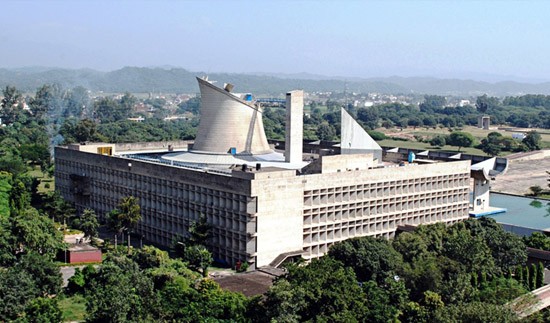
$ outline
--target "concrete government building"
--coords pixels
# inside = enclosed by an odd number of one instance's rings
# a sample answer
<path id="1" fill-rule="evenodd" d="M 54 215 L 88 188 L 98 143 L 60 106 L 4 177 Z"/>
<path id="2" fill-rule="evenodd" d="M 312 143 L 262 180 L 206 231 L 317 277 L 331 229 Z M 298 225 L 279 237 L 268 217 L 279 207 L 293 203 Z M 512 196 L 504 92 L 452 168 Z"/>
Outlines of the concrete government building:
<path id="1" fill-rule="evenodd" d="M 192 144 L 179 142 L 165 143 L 119 144 L 87 143 L 55 148 L 55 167 L 56 189 L 80 211 L 92 207 L 101 218 L 116 207 L 121 197 L 134 196 L 139 199 L 143 217 L 135 230 L 153 243 L 169 246 L 175 235 L 185 236 L 190 224 L 204 214 L 213 228 L 209 247 L 215 259 L 230 264 L 246 260 L 252 267 L 277 266 L 288 257 L 314 258 L 325 254 L 332 244 L 349 238 L 368 235 L 392 238 L 399 226 L 439 222 L 454 223 L 475 215 L 495 212 L 489 205 L 489 180 L 506 169 L 506 159 L 433 152 L 412 151 L 398 148 L 382 149 L 346 111 L 342 109 L 341 143 L 325 149 L 321 143 L 304 143 L 302 136 L 303 122 L 303 91 L 288 92 L 284 103 L 287 113 L 285 141 L 276 147 L 284 149 L 284 155 L 267 142 L 263 126 L 261 105 L 249 94 L 233 93 L 231 83 L 219 88 L 205 78 L 197 78 L 201 94 L 201 118 L 196 139 Z"/>

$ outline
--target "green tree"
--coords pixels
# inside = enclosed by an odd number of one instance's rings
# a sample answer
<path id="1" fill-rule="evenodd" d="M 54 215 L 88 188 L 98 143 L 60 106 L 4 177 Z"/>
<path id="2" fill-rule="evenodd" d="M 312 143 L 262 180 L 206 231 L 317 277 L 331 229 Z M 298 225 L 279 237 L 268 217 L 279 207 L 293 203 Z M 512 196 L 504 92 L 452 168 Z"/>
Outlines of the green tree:
<path id="1" fill-rule="evenodd" d="M 538 262 L 537 265 L 537 273 L 536 286 L 535 286 L 537 289 L 543 286 L 544 286 L 544 282 L 545 270 L 544 266 L 542 262 Z"/>
<path id="2" fill-rule="evenodd" d="M 90 282 L 90 288 L 86 290 L 87 308 L 87 316 L 86 320 L 89 322 L 129 322 L 152 321 L 151 315 L 158 303 L 158 298 L 154 290 L 154 286 L 151 278 L 141 271 L 135 263 L 127 258 L 123 256 L 121 257 L 113 257 L 106 260 L 96 275 L 94 275 Z"/>
<path id="3" fill-rule="evenodd" d="M 21 146 L 21 157 L 28 162 L 40 166 L 44 173 L 51 164 L 51 158 L 49 148 L 46 144 L 25 144 Z"/>
<path id="4" fill-rule="evenodd" d="M 62 197 L 58 191 L 55 191 L 48 193 L 43 202 L 43 209 L 50 217 L 63 224 L 70 222 L 70 220 L 74 215 L 76 211 L 73 206 Z"/>
<path id="5" fill-rule="evenodd" d="M 408 125 L 413 127 L 415 130 L 417 126 L 418 127 L 423 125 L 423 121 L 419 118 L 415 116 L 411 116 L 408 121 Z"/>
<path id="6" fill-rule="evenodd" d="M 336 132 L 332 126 L 327 123 L 323 123 L 318 126 L 318 127 L 316 131 L 316 134 L 319 140 L 328 141 L 334 140 L 335 136 L 336 136 Z"/>
<path id="7" fill-rule="evenodd" d="M 189 267 L 203 274 L 203 278 L 208 276 L 208 266 L 212 263 L 213 259 L 211 253 L 204 246 L 200 245 L 192 245 L 185 248 L 184 256 L 184 260 L 189 263 Z"/>
<path id="8" fill-rule="evenodd" d="M 531 194 L 529 195 L 536 196 L 534 197 L 541 195 L 544 190 L 543 188 L 538 185 L 534 185 L 536 186 L 530 186 L 529 189 L 531 192 Z"/>
<path id="9" fill-rule="evenodd" d="M 22 98 L 21 94 L 15 87 L 11 86 L 7 86 L 3 91 L 3 98 L 0 104 L 0 108 L 2 123 L 7 124 L 11 124 L 16 121 L 18 116 L 22 110 L 19 104 Z"/>
<path id="10" fill-rule="evenodd" d="M 67 292 L 69 295 L 83 292 L 84 291 L 85 283 L 86 285 L 85 277 L 80 268 L 76 267 L 73 276 L 72 276 L 68 279 Z"/>
<path id="11" fill-rule="evenodd" d="M 379 285 L 374 281 L 370 281 L 362 283 L 362 288 L 365 294 L 368 311 L 366 317 L 366 321 L 371 322 L 383 322 L 396 321 L 400 313 L 405 309 L 409 299 L 409 291 L 402 280 L 396 277 L 390 277 L 385 280 L 384 284 Z"/>
<path id="12" fill-rule="evenodd" d="M 359 121 L 363 124 L 366 129 L 372 130 L 377 128 L 379 123 L 380 117 L 378 112 L 376 108 L 372 107 L 370 108 L 361 108 L 357 110 L 357 120 Z"/>
<path id="13" fill-rule="evenodd" d="M 137 224 L 141 218 L 141 209 L 139 204 L 138 199 L 132 196 L 128 196 L 126 197 L 122 197 L 116 209 L 112 211 L 108 215 L 108 223 L 111 228 L 118 234 L 123 232 L 127 232 L 128 236 L 128 249 L 130 246 L 130 230 L 134 228 Z"/>
<path id="14" fill-rule="evenodd" d="M 97 130 L 97 126 L 95 122 L 90 119 L 86 119 L 80 120 L 75 123 L 75 119 L 67 119 L 63 124 L 60 129 L 60 133 L 64 138 L 64 143 L 75 143 L 88 142 L 107 141 L 105 137 L 100 134 Z"/>
<path id="15" fill-rule="evenodd" d="M 428 246 L 425 240 L 418 234 L 405 232 L 400 234 L 393 240 L 392 244 L 393 248 L 401 254 L 406 262 L 412 262 L 424 256 L 428 255 Z"/>
<path id="16" fill-rule="evenodd" d="M 526 293 L 527 291 L 521 283 L 514 279 L 510 278 L 496 277 L 491 280 L 480 286 L 476 299 L 485 303 L 496 304 L 502 305 Z"/>
<path id="17" fill-rule="evenodd" d="M 24 318 L 32 322 L 41 323 L 46 323 L 63 322 L 63 314 L 58 305 L 57 299 L 53 298 L 44 298 L 40 297 L 30 301 L 25 310 Z"/>
<path id="18" fill-rule="evenodd" d="M 473 136 L 469 133 L 463 132 L 458 132 L 458 131 L 450 134 L 447 139 L 447 144 L 454 146 L 457 146 L 459 151 L 463 147 L 468 147 L 472 146 L 475 140 Z"/>
<path id="19" fill-rule="evenodd" d="M 371 136 L 372 139 L 376 141 L 380 141 L 388 138 L 386 136 L 384 133 L 378 131 L 370 130 L 366 132 Z"/>
<path id="20" fill-rule="evenodd" d="M 57 252 L 65 247 L 62 234 L 56 228 L 52 220 L 39 214 L 37 210 L 32 208 L 17 212 L 10 220 L 11 231 L 13 239 L 11 243 L 12 250 L 12 254 L 21 255 L 25 253 L 35 252 L 52 259 L 56 256 Z"/>
<path id="21" fill-rule="evenodd" d="M 288 268 L 288 273 L 285 277 L 278 280 L 274 285 L 274 289 L 267 293 L 266 302 L 268 309 L 266 319 L 296 319 L 300 321 L 335 322 L 360 322 L 367 321 L 368 309 L 365 302 L 365 294 L 355 278 L 355 274 L 351 268 L 343 268 L 341 263 L 328 257 L 323 257 L 312 261 L 308 266 L 292 266 Z M 294 300 L 298 300 L 296 304 L 288 304 Z M 284 313 L 285 309 L 293 312 Z M 275 314 L 280 316 L 271 316 Z"/>
<path id="22" fill-rule="evenodd" d="M 536 150 L 540 150 L 541 148 L 541 135 L 536 131 L 530 131 L 522 141 L 527 147 L 530 151 Z"/>
<path id="23" fill-rule="evenodd" d="M 130 117 L 131 112 L 132 108 L 136 101 L 135 97 L 128 93 L 126 93 L 120 100 L 116 100 L 112 98 L 102 98 L 99 100 L 94 102 L 94 108 L 95 118 L 100 120 L 101 123 L 106 123 L 120 121 Z"/>
<path id="24" fill-rule="evenodd" d="M 11 174 L 15 177 L 17 177 L 21 174 L 27 171 L 27 166 L 25 162 L 22 158 L 19 150 L 12 146 L 0 145 L 0 171 L 7 172 Z"/>
<path id="25" fill-rule="evenodd" d="M 498 156 L 498 155 L 502 149 L 502 143 L 503 137 L 500 133 L 496 132 L 492 132 L 487 135 L 487 138 L 482 140 L 480 147 L 485 153 L 491 156 Z"/>
<path id="26" fill-rule="evenodd" d="M 0 217 L 8 218 L 10 214 L 10 195 L 12 186 L 11 185 L 12 178 L 12 174 L 8 173 L 9 172 L 0 171 Z"/>
<path id="27" fill-rule="evenodd" d="M 402 256 L 392 248 L 389 242 L 385 239 L 369 237 L 365 237 L 349 239 L 334 245 L 330 248 L 328 255 L 332 258 L 342 262 L 345 266 L 353 268 L 359 281 L 363 281 L 374 280 L 382 284 L 387 277 L 393 277 L 403 264 Z"/>
<path id="28" fill-rule="evenodd" d="M 23 313 L 27 303 L 39 295 L 38 287 L 30 274 L 26 272 L 13 269 L 3 270 L 0 270 L 0 321 L 6 322 L 13 321 Z"/>
<path id="29" fill-rule="evenodd" d="M 518 317 L 509 309 L 503 306 L 479 302 L 468 303 L 445 306 L 439 309 L 436 313 L 434 321 L 443 323 L 452 322 L 490 323 L 501 323 L 516 322 Z"/>
<path id="30" fill-rule="evenodd" d="M 185 240 L 185 245 L 191 246 L 196 245 L 200 245 L 207 246 L 211 235 L 212 226 L 208 223 L 207 218 L 205 215 L 201 213 L 197 221 L 192 221 L 189 227 L 188 232 L 188 236 Z"/>
<path id="31" fill-rule="evenodd" d="M 435 135 L 430 141 L 430 145 L 436 147 L 442 147 L 446 145 L 446 137 L 442 135 Z"/>
<path id="32" fill-rule="evenodd" d="M 167 263 L 170 258 L 167 252 L 159 249 L 152 246 L 145 246 L 141 248 L 136 252 L 132 254 L 132 259 L 138 264 L 141 269 L 145 269 L 156 268 L 160 267 Z"/>
<path id="33" fill-rule="evenodd" d="M 537 267 L 535 263 L 533 263 L 529 268 L 530 273 L 529 288 L 530 290 L 534 290 L 536 289 L 538 277 L 537 276 L 538 272 L 537 271 Z"/>
<path id="34" fill-rule="evenodd" d="M 131 113 L 134 106 L 137 102 L 137 100 L 131 93 L 127 92 L 121 97 L 121 98 L 119 102 L 122 116 L 123 115 L 129 116 Z M 157 108 L 162 108 L 162 106 L 157 106 Z M 162 99 L 160 99 L 164 101 L 166 100 Z"/>
<path id="35" fill-rule="evenodd" d="M 242 294 L 223 291 L 217 283 L 209 279 L 201 279 L 196 288 L 199 293 L 198 304 L 191 304 L 191 307 L 195 307 L 195 313 L 196 317 L 190 316 L 191 321 L 245 321 L 246 319 L 244 315 L 246 310 L 246 299 Z"/>
<path id="36" fill-rule="evenodd" d="M 126 116 L 122 112 L 118 102 L 110 98 L 102 98 L 94 102 L 93 108 L 94 114 L 94 118 L 102 123 L 112 122 L 124 119 Z"/>
<path id="37" fill-rule="evenodd" d="M 98 236 L 99 224 L 95 212 L 91 209 L 86 208 L 78 219 L 74 221 L 76 227 L 84 233 L 84 238 L 92 239 Z"/>
<path id="38" fill-rule="evenodd" d="M 116 208 L 112 210 L 107 214 L 106 219 L 107 225 L 109 229 L 113 232 L 114 232 L 115 248 L 116 249 L 118 245 L 118 235 L 119 235 L 123 232 L 124 228 L 120 219 L 120 211 Z"/>
<path id="39" fill-rule="evenodd" d="M 502 274 L 506 273 L 512 268 L 516 266 L 525 264 L 527 258 L 527 254 L 525 249 L 525 245 L 519 236 L 505 231 L 502 228 L 493 218 L 483 217 L 477 220 L 471 218 L 458 226 L 464 225 L 470 231 L 471 235 L 482 238 L 491 251 L 492 257 L 497 268 L 497 273 Z"/>
<path id="40" fill-rule="evenodd" d="M 280 279 L 270 288 L 266 294 L 265 304 L 264 305 L 265 309 L 261 310 L 266 315 L 261 318 L 267 317 L 276 322 L 300 322 L 300 311 L 308 306 L 305 299 L 306 296 L 304 288 L 292 285 L 288 280 Z"/>
<path id="41" fill-rule="evenodd" d="M 500 105 L 498 98 L 494 97 L 490 97 L 485 94 L 477 97 L 476 102 L 475 104 L 478 111 L 479 112 L 483 114 L 487 112 L 487 111 L 491 109 L 493 110 L 499 107 Z"/>
<path id="42" fill-rule="evenodd" d="M 90 104 L 90 98 L 87 89 L 81 86 L 79 86 L 67 91 L 65 98 L 65 104 L 66 108 L 63 112 L 63 116 L 66 118 L 69 117 L 73 117 L 80 118 L 89 114 Z"/>
<path id="43" fill-rule="evenodd" d="M 424 96 L 424 100 L 420 105 L 420 111 L 422 112 L 429 113 L 433 113 L 443 108 L 447 103 L 446 98 L 442 96 L 434 95 L 426 95 Z"/>
<path id="44" fill-rule="evenodd" d="M 179 113 L 183 113 L 188 112 L 198 116 L 199 112 L 201 99 L 200 101 L 200 97 L 193 97 L 188 100 L 183 102 L 178 105 L 178 109 L 177 112 Z"/>
<path id="45" fill-rule="evenodd" d="M 58 267 L 52 260 L 33 252 L 31 252 L 21 257 L 21 259 L 15 264 L 14 269 L 15 270 L 26 272 L 30 274 L 35 283 L 35 285 L 38 289 L 41 296 L 55 295 L 60 292 L 62 284 L 62 277 Z"/>
<path id="46" fill-rule="evenodd" d="M 494 260 L 491 254 L 491 251 L 482 238 L 477 236 L 473 236 L 468 230 L 458 228 L 453 230 L 444 245 L 444 251 L 446 256 L 464 265 L 467 272 L 480 272 L 484 271 L 493 272 L 495 269 Z"/>
<path id="47" fill-rule="evenodd" d="M 550 251 L 550 237 L 541 232 L 535 231 L 529 236 L 524 237 L 523 240 L 528 247 Z"/>
<path id="48" fill-rule="evenodd" d="M 60 116 L 61 116 L 64 105 L 63 100 L 64 92 L 59 84 L 45 84 L 37 90 L 35 96 L 30 103 L 30 107 L 34 117 L 38 120 L 44 120 L 49 114 L 55 119 Z"/>

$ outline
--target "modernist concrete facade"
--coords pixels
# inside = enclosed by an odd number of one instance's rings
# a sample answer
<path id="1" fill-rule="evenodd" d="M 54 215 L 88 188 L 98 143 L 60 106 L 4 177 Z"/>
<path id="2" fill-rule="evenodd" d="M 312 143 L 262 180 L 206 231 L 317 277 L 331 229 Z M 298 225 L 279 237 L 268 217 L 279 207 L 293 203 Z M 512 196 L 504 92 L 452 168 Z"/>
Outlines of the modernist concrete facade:
<path id="1" fill-rule="evenodd" d="M 301 253 L 306 260 L 323 255 L 333 243 L 352 237 L 370 235 L 392 237 L 399 225 L 442 222 L 453 223 L 469 217 L 470 161 L 371 168 L 367 162 L 373 155 L 348 155 L 324 156 L 319 159 L 319 168 L 314 163 L 299 174 L 294 170 L 263 168 L 258 171 L 235 169 L 229 174 L 221 174 L 126 158 L 122 156 L 111 156 L 60 147 L 55 149 L 56 165 L 56 187 L 67 200 L 74 203 L 78 210 L 90 207 L 102 217 L 116 207 L 122 196 L 134 196 L 138 198 L 142 209 L 142 219 L 136 228 L 148 241 L 169 246 L 174 235 L 185 235 L 191 222 L 198 220 L 200 214 L 205 214 L 209 223 L 213 225 L 213 237 L 210 246 L 216 259 L 232 264 L 240 260 L 259 266 L 270 265 L 280 254 Z"/>
<path id="2" fill-rule="evenodd" d="M 261 157 L 250 159 L 255 154 L 275 155 L 265 139 L 260 107 L 229 92 L 232 87 L 218 88 L 206 80 L 198 79 L 202 95 L 200 128 L 196 140 L 189 152 L 183 152 L 180 161 L 161 157 L 172 152 L 167 148 L 160 154 L 150 143 L 146 150 L 158 152 L 142 158 L 136 152 L 136 146 L 126 153 L 123 147 L 110 144 L 91 144 L 55 148 L 56 189 L 81 212 L 85 208 L 92 208 L 102 217 L 116 207 L 123 196 L 136 196 L 141 206 L 142 218 L 137 229 L 147 240 L 168 247 L 175 235 L 185 236 L 191 223 L 204 214 L 212 227 L 212 238 L 209 243 L 215 259 L 231 264 L 246 260 L 254 267 L 276 265 L 286 257 L 300 255 L 307 259 L 323 256 L 332 244 L 349 238 L 368 235 L 392 237 L 399 226 L 441 222 L 453 223 L 469 217 L 470 160 L 424 163 L 382 163 L 382 151 L 357 130 L 344 129 L 348 154 L 321 156 L 308 164 L 301 159 L 303 91 L 294 91 L 287 93 L 288 129 L 286 159 L 263 162 Z M 228 158 L 236 166 L 221 162 L 204 167 L 208 160 Z M 396 151 L 385 155 L 393 160 L 400 154 Z M 253 169 L 245 164 L 252 160 Z M 341 124 L 353 124 L 352 119 Z"/>

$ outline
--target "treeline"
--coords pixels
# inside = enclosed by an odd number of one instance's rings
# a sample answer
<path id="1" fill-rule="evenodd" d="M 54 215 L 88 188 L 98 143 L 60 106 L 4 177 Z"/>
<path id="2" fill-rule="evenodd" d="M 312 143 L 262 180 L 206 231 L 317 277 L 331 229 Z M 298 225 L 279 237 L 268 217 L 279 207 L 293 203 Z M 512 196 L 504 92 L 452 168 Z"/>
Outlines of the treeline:
<path id="1" fill-rule="evenodd" d="M 63 144 L 76 143 L 89 141 L 94 142 L 126 143 L 159 141 L 182 140 L 195 139 L 196 131 L 198 124 L 198 119 L 194 119 L 190 121 L 182 120 L 177 120 L 167 121 L 156 119 L 147 119 L 142 122 L 123 120 L 107 123 L 98 124 L 90 119 L 76 120 L 78 119 L 71 119 L 65 121 L 58 132 L 64 137 Z"/>
<path id="2" fill-rule="evenodd" d="M 89 267 L 77 272 L 71 280 L 67 291 L 69 295 L 80 294 L 86 298 L 88 322 L 114 321 L 156 321 L 160 322 L 181 321 L 300 322 L 305 321 L 328 322 L 386 322 L 390 321 L 413 322 L 512 322 L 517 319 L 514 312 L 504 304 L 542 285 L 541 265 L 525 267 L 526 257 L 525 243 L 518 236 L 505 232 L 493 219 L 483 218 L 479 220 L 472 219 L 450 226 L 442 224 L 420 226 L 413 232 L 400 234 L 392 241 L 371 237 L 356 238 L 335 244 L 327 255 L 308 264 L 288 265 L 286 274 L 277 279 L 267 293 L 261 297 L 247 298 L 240 294 L 221 290 L 216 283 L 189 269 L 187 262 L 170 258 L 167 253 L 152 247 L 126 252 L 113 252 L 99 269 Z"/>
<path id="3" fill-rule="evenodd" d="M 550 96 L 544 95 L 527 94 L 522 96 L 513 97 L 511 96 L 505 97 L 503 101 L 503 105 L 508 106 L 531 107 L 535 108 L 540 107 L 550 108 Z"/>
<path id="4" fill-rule="evenodd" d="M 497 98 L 485 95 L 478 97 L 474 106 L 470 105 L 451 107 L 446 106 L 446 99 L 440 96 L 426 95 L 422 103 L 418 107 L 396 103 L 386 104 L 368 108 L 361 108 L 357 110 L 356 116 L 368 128 L 373 129 L 377 127 L 391 127 L 395 126 L 402 127 L 410 126 L 415 127 L 431 127 L 440 125 L 446 127 L 461 127 L 465 125 L 477 126 L 479 114 L 485 114 L 490 115 L 492 124 L 506 124 L 517 127 L 529 127 L 550 128 L 550 106 L 538 106 L 509 105 L 513 98 L 509 97 L 502 102 Z"/>
<path id="5" fill-rule="evenodd" d="M 145 122 L 135 123 L 126 119 L 143 115 L 135 110 L 136 105 L 140 101 L 128 92 L 123 95 L 102 97 L 92 99 L 85 88 L 64 89 L 55 84 L 41 86 L 33 97 L 23 98 L 20 92 L 13 87 L 6 87 L 4 95 L 7 101 L 1 112 L 3 123 L 8 125 L 14 123 L 14 118 L 25 118 L 32 114 L 34 120 L 42 120 L 48 127 L 48 135 L 53 138 L 54 144 L 58 144 L 64 139 L 65 143 L 88 141 L 131 142 L 188 139 L 194 138 L 198 123 L 200 98 L 193 98 L 180 104 L 175 112 L 195 116 L 188 119 L 179 119 L 168 122 L 162 120 L 169 112 L 162 106 L 167 102 L 162 99 L 148 99 L 140 103 L 154 107 Z M 489 114 L 493 124 L 505 124 L 517 127 L 533 127 L 550 128 L 550 109 L 546 102 L 550 96 L 530 95 L 500 99 L 484 95 L 477 98 L 475 105 L 448 107 L 446 97 L 434 95 L 426 95 L 420 106 L 397 103 L 389 103 L 366 108 L 357 108 L 350 104 L 345 108 L 367 129 L 403 127 L 445 127 L 450 129 L 462 127 L 466 125 L 477 125 L 480 114 Z M 311 113 L 304 116 L 304 139 L 335 141 L 340 137 L 340 103 L 328 99 L 325 109 L 321 109 L 321 102 L 310 102 Z M 266 107 L 263 116 L 266 133 L 269 139 L 284 139 L 285 111 L 281 109 Z M 520 151 L 525 148 L 505 138 L 500 150 Z M 521 106 L 509 106 L 516 103 Z M 26 103 L 27 110 L 23 109 Z"/>
<path id="6" fill-rule="evenodd" d="M 324 321 L 369 322 L 395 321 L 410 322 L 510 322 L 515 320 L 514 313 L 502 305 L 527 291 L 531 286 L 521 281 L 513 274 L 518 266 L 524 266 L 526 259 L 525 246 L 519 237 L 503 231 L 493 219 L 484 218 L 479 220 L 473 219 L 447 227 L 443 224 L 420 226 L 413 233 L 402 233 L 392 241 L 369 237 L 351 239 L 334 245 L 326 256 L 314 261 L 308 266 L 291 266 L 287 275 L 276 282 L 262 304 L 270 319 L 278 321 Z"/>
<path id="7" fill-rule="evenodd" d="M 116 97 L 103 97 L 92 99 L 85 88 L 64 89 L 57 85 L 44 85 L 37 90 L 34 97 L 24 97 L 21 92 L 14 87 L 9 86 L 3 89 L 3 98 L 0 111 L 0 116 L 4 127 L 0 128 L 3 138 L 11 138 L 17 140 L 17 145 L 3 145 L 7 151 L 0 159 L 5 158 L 16 166 L 17 159 L 21 154 L 44 167 L 50 167 L 50 144 L 72 143 L 88 141 L 121 142 L 133 142 L 190 139 L 194 138 L 198 122 L 198 118 L 172 120 L 168 122 L 164 122 L 165 110 L 159 106 L 152 118 L 148 118 L 143 122 L 128 121 L 129 117 L 139 116 L 133 108 L 139 100 L 129 93 Z M 180 112 L 198 112 L 197 98 L 181 104 Z"/>

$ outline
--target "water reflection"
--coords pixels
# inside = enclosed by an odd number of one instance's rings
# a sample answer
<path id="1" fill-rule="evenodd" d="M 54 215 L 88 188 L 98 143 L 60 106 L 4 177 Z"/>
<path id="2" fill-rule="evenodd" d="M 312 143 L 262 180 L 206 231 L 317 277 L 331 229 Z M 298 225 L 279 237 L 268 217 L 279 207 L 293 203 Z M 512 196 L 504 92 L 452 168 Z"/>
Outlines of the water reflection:
<path id="1" fill-rule="evenodd" d="M 543 215 L 543 217 L 549 217 L 550 215 L 550 202 L 546 202 L 544 203 L 541 201 L 536 199 L 529 203 L 530 207 L 531 206 L 538 209 L 543 208 L 545 205 L 546 207 L 546 214 Z"/>
<path id="2" fill-rule="evenodd" d="M 517 226 L 543 230 L 550 230 L 550 202 L 549 200 L 507 195 L 491 192 L 490 197 L 490 205 L 496 207 L 506 208 L 507 212 L 492 216 L 500 223 L 504 223 Z"/>

